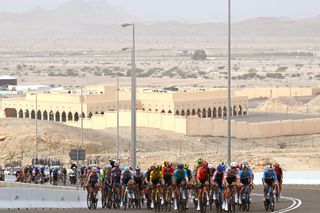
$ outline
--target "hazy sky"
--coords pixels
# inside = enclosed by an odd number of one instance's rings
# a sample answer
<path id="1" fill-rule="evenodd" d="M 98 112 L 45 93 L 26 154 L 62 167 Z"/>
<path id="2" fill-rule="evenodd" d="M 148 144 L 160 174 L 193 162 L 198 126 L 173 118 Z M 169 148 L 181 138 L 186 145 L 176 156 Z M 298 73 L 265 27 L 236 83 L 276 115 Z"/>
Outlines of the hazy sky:
<path id="1" fill-rule="evenodd" d="M 210 21 L 226 21 L 227 17 L 227 0 L 106 0 L 112 5 L 124 8 L 129 13 L 140 18 L 155 21 L 159 21 L 172 20 L 201 22 Z M 232 0 L 233 4 L 233 13 L 232 18 L 237 21 L 254 17 L 269 16 L 284 16 L 298 19 L 320 15 L 320 0 Z M 45 9 L 52 9 L 69 0 L 0 0 L 0 11 L 20 12 L 28 10 L 33 8 L 39 6 Z M 91 2 L 95 0 L 87 0 Z"/>

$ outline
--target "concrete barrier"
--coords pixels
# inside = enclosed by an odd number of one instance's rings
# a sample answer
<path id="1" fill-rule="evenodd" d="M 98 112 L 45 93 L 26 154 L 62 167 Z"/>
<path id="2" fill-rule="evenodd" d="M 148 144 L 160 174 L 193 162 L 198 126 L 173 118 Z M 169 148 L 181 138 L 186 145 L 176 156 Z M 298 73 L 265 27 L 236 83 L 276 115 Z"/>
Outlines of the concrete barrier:
<path id="1" fill-rule="evenodd" d="M 72 208 L 86 208 L 86 192 L 81 190 L 63 190 L 43 189 L 21 188 L 9 188 L 0 188 L 0 209 L 36 209 L 43 208 L 47 209 Z"/>

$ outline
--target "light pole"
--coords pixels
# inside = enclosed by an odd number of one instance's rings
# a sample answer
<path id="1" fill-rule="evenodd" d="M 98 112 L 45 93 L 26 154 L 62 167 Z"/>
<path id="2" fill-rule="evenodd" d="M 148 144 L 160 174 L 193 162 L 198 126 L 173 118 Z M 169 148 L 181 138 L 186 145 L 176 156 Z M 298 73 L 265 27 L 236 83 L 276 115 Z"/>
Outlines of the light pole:
<path id="1" fill-rule="evenodd" d="M 38 108 L 38 104 L 37 93 L 35 93 L 35 103 L 36 105 L 35 110 L 36 108 L 35 113 L 35 120 L 36 130 L 35 129 L 36 133 L 35 131 L 36 137 L 35 135 L 36 149 L 36 163 L 38 163 L 38 112 L 37 114 Z"/>
<path id="2" fill-rule="evenodd" d="M 136 75 L 135 56 L 135 24 L 133 23 L 127 23 L 120 25 L 125 28 L 128 27 L 132 27 L 132 40 L 131 59 L 131 141 L 130 145 L 131 157 L 131 165 L 134 169 L 136 166 L 136 160 L 137 162 L 136 155 Z"/>
<path id="3" fill-rule="evenodd" d="M 228 134 L 227 138 L 228 142 L 228 163 L 231 163 L 231 110 L 230 112 L 231 104 L 231 0 L 228 0 L 228 99 L 227 110 L 228 130 Z"/>
<path id="4" fill-rule="evenodd" d="M 116 99 L 117 103 L 117 141 L 116 146 L 117 154 L 116 159 L 119 159 L 120 155 L 119 153 L 120 151 L 119 136 L 119 88 L 120 90 L 119 85 L 119 76 L 117 73 L 117 90 L 116 97 L 117 101 Z"/>

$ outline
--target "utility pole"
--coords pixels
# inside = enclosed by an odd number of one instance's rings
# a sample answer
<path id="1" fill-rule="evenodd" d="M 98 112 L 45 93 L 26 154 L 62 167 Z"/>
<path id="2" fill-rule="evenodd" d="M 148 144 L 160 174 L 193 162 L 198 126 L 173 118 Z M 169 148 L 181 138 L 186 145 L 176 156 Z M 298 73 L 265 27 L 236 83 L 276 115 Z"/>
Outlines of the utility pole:
<path id="1" fill-rule="evenodd" d="M 228 97 L 227 112 L 228 128 L 227 132 L 228 148 L 228 162 L 230 165 L 231 161 L 231 145 L 232 147 L 231 140 L 231 110 L 230 112 L 231 104 L 231 0 L 228 0 Z"/>
<path id="2" fill-rule="evenodd" d="M 35 138 L 36 146 L 36 163 L 38 163 L 38 115 L 37 110 L 38 112 L 38 106 L 37 108 L 38 104 L 37 94 L 36 92 L 35 97 L 36 106 L 35 109 L 36 109 L 35 114 L 35 120 L 36 130 L 35 134 L 36 134 Z"/>
<path id="3" fill-rule="evenodd" d="M 119 89 L 120 91 L 119 84 L 119 76 L 117 73 L 117 91 L 116 95 L 117 107 L 117 137 L 116 146 L 117 154 L 116 159 L 118 160 L 120 157 L 120 152 L 119 154 L 120 150 L 119 137 L 119 106 L 120 108 L 119 103 Z"/>

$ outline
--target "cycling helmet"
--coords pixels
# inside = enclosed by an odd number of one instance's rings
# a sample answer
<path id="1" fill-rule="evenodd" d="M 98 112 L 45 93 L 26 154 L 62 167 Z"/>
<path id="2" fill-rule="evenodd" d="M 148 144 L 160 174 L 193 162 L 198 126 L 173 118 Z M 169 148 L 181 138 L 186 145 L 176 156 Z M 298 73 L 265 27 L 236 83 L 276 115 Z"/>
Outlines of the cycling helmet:
<path id="1" fill-rule="evenodd" d="M 155 166 L 153 165 L 151 165 L 149 169 L 151 171 L 155 169 Z"/>
<path id="2" fill-rule="evenodd" d="M 179 169 L 183 169 L 184 167 L 184 165 L 180 163 L 181 164 L 178 164 L 177 168 Z"/>
<path id="3" fill-rule="evenodd" d="M 114 164 L 115 167 L 119 167 L 120 165 L 118 161 L 115 161 Z"/>
<path id="4" fill-rule="evenodd" d="M 207 168 L 208 168 L 208 164 L 209 166 L 208 162 L 203 162 L 202 165 L 202 167 Z"/>
<path id="5" fill-rule="evenodd" d="M 237 163 L 235 162 L 231 162 L 230 165 L 231 168 L 236 168 L 237 167 Z"/>
<path id="6" fill-rule="evenodd" d="M 209 164 L 208 167 L 210 170 L 214 168 L 215 167 L 211 164 Z"/>
<path id="7" fill-rule="evenodd" d="M 135 170 L 138 171 L 140 171 L 142 169 L 138 166 L 136 166 Z"/>
<path id="8" fill-rule="evenodd" d="M 163 162 L 163 167 L 167 167 L 166 166 L 168 162 L 166 161 Z"/>
<path id="9" fill-rule="evenodd" d="M 125 166 L 124 169 L 124 171 L 130 171 L 130 167 L 129 166 Z"/>
<path id="10" fill-rule="evenodd" d="M 220 172 L 224 172 L 225 170 L 225 166 L 221 164 L 219 164 L 217 168 L 217 171 Z"/>
<path id="11" fill-rule="evenodd" d="M 189 165 L 188 164 L 184 164 L 184 169 L 186 169 L 186 171 L 189 167 Z"/>
<path id="12" fill-rule="evenodd" d="M 167 162 L 166 167 L 171 168 L 172 167 L 172 163 L 171 162 Z"/>
<path id="13" fill-rule="evenodd" d="M 158 164 L 158 166 L 156 166 L 155 165 L 154 170 L 159 171 L 161 170 L 161 168 Z"/>
<path id="14" fill-rule="evenodd" d="M 273 167 L 270 163 L 270 166 L 269 164 L 267 168 L 269 171 L 273 171 Z"/>
<path id="15" fill-rule="evenodd" d="M 110 164 L 105 166 L 105 170 L 111 170 L 112 168 L 112 166 Z"/>
<path id="16" fill-rule="evenodd" d="M 204 162 L 203 158 L 198 158 L 197 161 L 198 164 L 200 164 Z"/>

